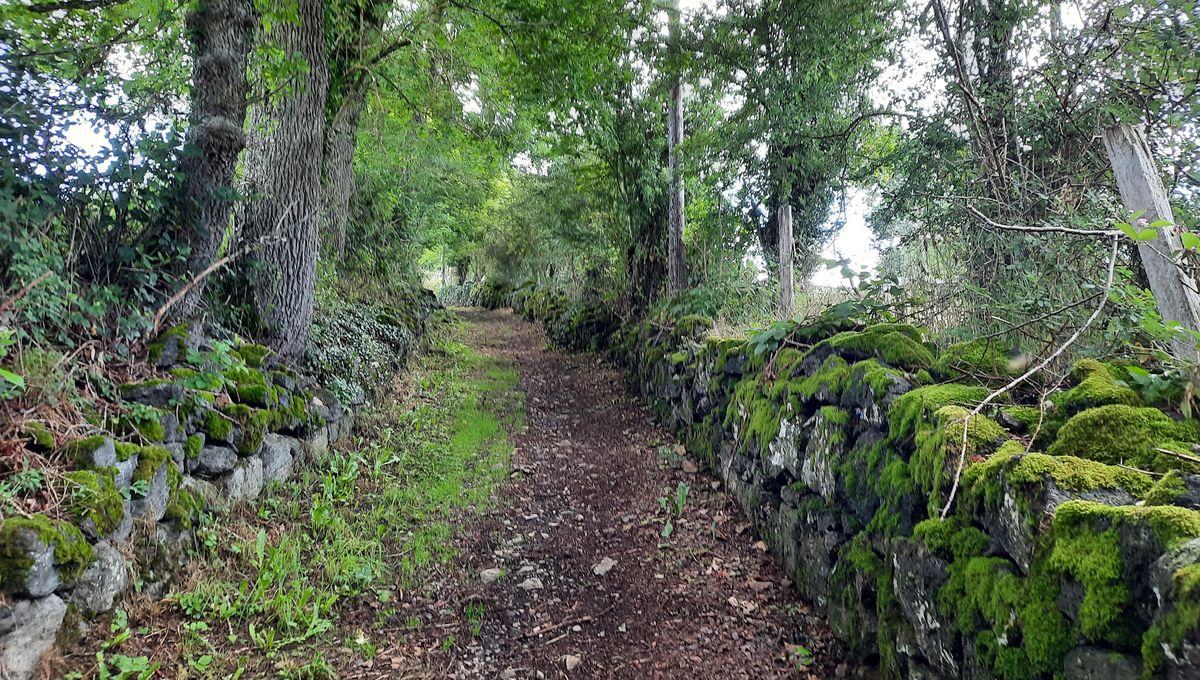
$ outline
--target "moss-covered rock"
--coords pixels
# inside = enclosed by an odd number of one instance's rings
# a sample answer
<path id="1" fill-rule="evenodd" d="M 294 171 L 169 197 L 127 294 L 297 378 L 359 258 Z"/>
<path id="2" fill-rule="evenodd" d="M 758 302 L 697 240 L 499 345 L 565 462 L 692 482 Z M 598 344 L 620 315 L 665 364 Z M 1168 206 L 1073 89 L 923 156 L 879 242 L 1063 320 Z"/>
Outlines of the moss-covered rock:
<path id="1" fill-rule="evenodd" d="M 67 511 L 85 531 L 96 537 L 105 535 L 115 530 L 125 518 L 125 499 L 115 482 L 116 469 L 107 468 L 98 470 L 87 470 L 68 472 L 64 476 L 68 484 L 68 495 L 65 505 Z"/>
<path id="2" fill-rule="evenodd" d="M 913 371 L 929 367 L 933 362 L 934 358 L 930 349 L 922 344 L 920 332 L 913 327 L 901 324 L 878 324 L 859 331 L 847 331 L 836 335 L 822 342 L 835 350 L 858 359 L 877 358 L 891 366 Z"/>
<path id="3" fill-rule="evenodd" d="M 14 517 L 6 519 L 0 527 L 0 588 L 9 592 L 24 592 L 32 569 L 37 568 L 34 553 L 38 549 L 30 543 L 32 538 L 52 550 L 54 580 L 69 584 L 74 583 L 91 562 L 93 555 L 91 546 L 85 538 L 79 528 L 68 522 L 53 520 L 43 515 L 34 515 L 30 517 Z M 39 593 L 45 596 L 57 586 L 51 586 L 49 591 Z"/>
<path id="4" fill-rule="evenodd" d="M 942 350 L 932 365 L 932 372 L 947 379 L 951 379 L 965 375 L 983 379 L 997 379 L 1013 377 L 1015 373 L 1008 352 L 1004 351 L 993 341 L 986 338 L 972 341 L 953 344 Z"/>
<path id="5" fill-rule="evenodd" d="M 1151 471 L 1163 471 L 1173 469 L 1197 470 L 1197 466 L 1192 465 L 1181 459 L 1158 453 L 1157 448 L 1170 448 L 1174 442 L 1190 442 L 1200 440 L 1200 425 L 1195 421 L 1175 421 L 1158 409 L 1115 404 L 1086 410 L 1074 416 L 1059 430 L 1058 437 L 1047 451 L 1052 455 L 1068 455 L 1113 464 L 1120 463 Z"/>
<path id="6" fill-rule="evenodd" d="M 1134 406 L 1142 406 L 1142 401 L 1138 393 L 1120 381 L 1121 375 L 1112 367 L 1093 359 L 1084 359 L 1074 365 L 1071 376 L 1078 382 L 1074 387 L 1055 396 L 1054 400 L 1069 415 L 1091 408 L 1115 404 Z"/>
<path id="7" fill-rule="evenodd" d="M 47 428 L 45 424 L 39 421 L 30 420 L 22 424 L 18 431 L 19 435 L 29 449 L 41 452 L 48 452 L 54 450 L 56 443 L 55 435 Z"/>

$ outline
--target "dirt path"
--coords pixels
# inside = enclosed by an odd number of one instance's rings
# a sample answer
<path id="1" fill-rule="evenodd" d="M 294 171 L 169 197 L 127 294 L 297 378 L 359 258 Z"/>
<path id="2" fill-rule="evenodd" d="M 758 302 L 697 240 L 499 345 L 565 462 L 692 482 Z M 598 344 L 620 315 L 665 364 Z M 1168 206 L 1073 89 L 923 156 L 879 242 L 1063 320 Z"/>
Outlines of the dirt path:
<path id="1" fill-rule="evenodd" d="M 504 312 L 466 311 L 475 350 L 514 362 L 526 400 L 527 428 L 513 436 L 513 476 L 502 489 L 499 506 L 460 536 L 461 565 L 433 587 L 433 622 L 409 640 L 423 650 L 425 672 L 444 677 L 619 677 L 802 677 L 831 678 L 863 674 L 843 661 L 840 649 L 822 619 L 797 599 L 788 579 L 751 536 L 741 514 L 710 476 L 698 472 L 623 388 L 621 373 L 594 356 L 550 352 L 539 329 Z"/>

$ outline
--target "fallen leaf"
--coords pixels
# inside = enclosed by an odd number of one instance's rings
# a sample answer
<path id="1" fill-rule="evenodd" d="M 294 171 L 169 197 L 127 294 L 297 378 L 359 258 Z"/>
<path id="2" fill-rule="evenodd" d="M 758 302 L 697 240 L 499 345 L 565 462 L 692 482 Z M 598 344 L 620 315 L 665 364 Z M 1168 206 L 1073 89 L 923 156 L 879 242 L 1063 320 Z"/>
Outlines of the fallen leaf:
<path id="1" fill-rule="evenodd" d="M 754 548 L 764 553 L 768 551 L 768 546 L 765 542 L 760 540 L 753 545 Z"/>
<path id="2" fill-rule="evenodd" d="M 693 462 L 689 459 L 685 459 L 682 463 L 682 469 L 684 473 L 690 474 L 694 474 L 698 473 L 698 466 Z"/>

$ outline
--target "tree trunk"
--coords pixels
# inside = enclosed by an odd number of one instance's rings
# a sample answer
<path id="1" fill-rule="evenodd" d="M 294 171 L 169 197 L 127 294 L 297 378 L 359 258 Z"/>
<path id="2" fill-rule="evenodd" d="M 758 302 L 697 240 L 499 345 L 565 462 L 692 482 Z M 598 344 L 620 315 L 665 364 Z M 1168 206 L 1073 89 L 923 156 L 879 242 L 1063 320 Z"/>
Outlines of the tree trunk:
<path id="1" fill-rule="evenodd" d="M 324 218 L 323 231 L 328 242 L 332 243 L 339 261 L 344 257 L 346 245 L 346 232 L 349 221 L 350 202 L 354 191 L 353 159 L 356 150 L 357 134 L 362 109 L 365 103 L 365 86 L 356 83 L 352 87 L 352 91 L 347 95 L 330 123 L 326 141 L 322 185 Z"/>
<path id="2" fill-rule="evenodd" d="M 789 319 L 795 315 L 794 265 L 794 257 L 795 251 L 793 238 L 792 217 L 792 210 L 790 204 L 783 204 L 779 210 L 779 275 L 781 294 L 781 310 L 783 318 Z"/>
<path id="3" fill-rule="evenodd" d="M 1104 131 L 1104 142 L 1110 158 L 1125 207 L 1132 212 L 1142 211 L 1142 217 L 1148 224 L 1160 221 L 1175 222 L 1171 207 L 1142 130 L 1132 125 L 1118 125 Z M 1178 321 L 1186 330 L 1200 331 L 1200 300 L 1194 279 L 1170 258 L 1183 250 L 1181 240 L 1173 227 L 1158 229 L 1158 238 L 1153 241 L 1137 241 L 1138 251 L 1163 321 Z M 1172 344 L 1173 353 L 1179 358 L 1191 361 L 1197 360 L 1196 342 L 1187 339 L 1176 339 Z"/>
<path id="4" fill-rule="evenodd" d="M 668 264 L 670 293 L 674 298 L 682 293 L 686 285 L 686 274 L 683 238 L 685 201 L 681 162 L 679 156 L 679 147 L 684 139 L 680 35 L 680 17 L 678 0 L 672 0 L 669 12 L 669 50 L 672 73 L 671 102 L 668 117 L 669 171 L 670 175 Z"/>
<path id="5" fill-rule="evenodd" d="M 279 102 L 260 105 L 252 112 L 252 138 L 246 158 L 246 189 L 251 198 L 242 212 L 240 223 L 249 241 L 257 246 L 256 256 L 247 268 L 252 301 L 257 315 L 257 331 L 262 341 L 286 357 L 303 353 L 312 321 L 319 240 L 322 159 L 328 74 L 323 2 L 319 0 L 298 0 L 298 23 L 282 21 L 273 24 L 267 37 L 289 55 L 303 59 L 308 68 L 296 76 L 291 90 Z"/>
<path id="6" fill-rule="evenodd" d="M 181 272 L 187 281 L 196 278 L 212 264 L 226 235 L 235 192 L 233 185 L 238 156 L 247 143 L 244 131 L 247 103 L 247 57 L 251 48 L 255 22 L 252 4 L 249 0 L 201 0 L 186 21 L 194 52 L 189 125 L 185 150 L 179 167 L 184 181 L 180 190 L 179 227 L 191 250 Z M 205 282 L 201 280 L 172 308 L 171 317 L 178 320 L 187 319 L 194 314 L 202 298 Z"/>

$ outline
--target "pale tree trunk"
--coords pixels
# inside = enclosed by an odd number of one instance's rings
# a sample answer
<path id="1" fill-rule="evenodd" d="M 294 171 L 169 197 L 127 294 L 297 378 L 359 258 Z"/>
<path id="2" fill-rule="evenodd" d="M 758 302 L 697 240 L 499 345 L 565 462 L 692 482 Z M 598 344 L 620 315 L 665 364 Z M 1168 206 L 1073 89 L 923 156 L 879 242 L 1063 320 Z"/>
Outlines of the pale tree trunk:
<path id="1" fill-rule="evenodd" d="M 669 210 L 668 263 L 670 293 L 673 297 L 681 295 L 686 285 L 686 274 L 683 237 L 685 198 L 679 148 L 684 138 L 680 35 L 681 25 L 678 0 L 671 0 L 669 12 L 669 50 L 672 73 L 671 101 L 668 116 L 669 167 L 670 177 Z"/>
<path id="2" fill-rule="evenodd" d="M 246 143 L 244 128 L 247 104 L 247 57 L 252 46 L 255 18 L 250 0 L 202 0 L 188 17 L 187 26 L 194 54 L 188 136 L 180 168 L 183 179 L 180 195 L 179 227 L 190 249 L 182 274 L 189 280 L 199 277 L 213 262 L 225 237 L 233 204 L 235 169 L 239 155 Z M 190 318 L 200 304 L 205 282 L 201 278 L 172 309 L 172 318 L 180 320 Z"/>
<path id="3" fill-rule="evenodd" d="M 246 186 L 250 198 L 241 214 L 240 226 L 257 250 L 247 269 L 251 297 L 257 314 L 258 332 L 262 341 L 286 357 L 302 354 L 312 322 L 319 237 L 322 159 L 328 74 L 323 2 L 319 0 L 298 0 L 299 24 L 285 21 L 274 23 L 267 37 L 289 55 L 303 60 L 308 68 L 298 75 L 281 101 L 259 105 L 252 113 L 252 139 L 246 157 Z"/>
<path id="4" fill-rule="evenodd" d="M 1132 125 L 1118 125 L 1104 131 L 1104 142 L 1110 158 L 1125 207 L 1132 212 L 1142 211 L 1142 218 L 1148 224 L 1163 220 L 1174 224 L 1174 218 L 1169 201 L 1142 130 Z M 1157 303 L 1158 310 L 1164 322 L 1176 321 L 1190 331 L 1200 330 L 1200 300 L 1194 278 L 1171 258 L 1183 249 L 1181 240 L 1173 227 L 1158 229 L 1158 238 L 1153 241 L 1137 241 L 1138 252 Z M 1195 343 L 1186 338 L 1173 341 L 1173 352 L 1178 358 L 1196 361 L 1197 352 Z"/>
<path id="5" fill-rule="evenodd" d="M 332 241 L 339 261 L 344 257 L 346 245 L 346 232 L 349 221 L 350 203 L 355 187 L 354 181 L 353 162 L 357 140 L 357 133 L 362 110 L 365 103 L 365 86 L 356 83 L 333 117 L 327 134 L 322 182 L 324 221 L 323 229 L 327 240 Z"/>
<path id="6" fill-rule="evenodd" d="M 792 209 L 790 204 L 780 205 L 778 226 L 779 240 L 779 275 L 781 295 L 781 311 L 783 317 L 789 319 L 795 315 L 794 248 L 792 217 Z"/>

